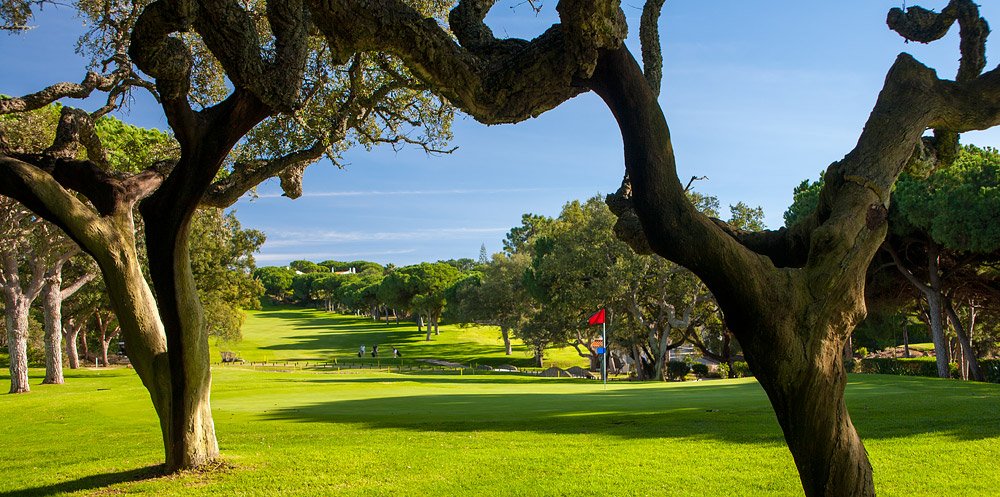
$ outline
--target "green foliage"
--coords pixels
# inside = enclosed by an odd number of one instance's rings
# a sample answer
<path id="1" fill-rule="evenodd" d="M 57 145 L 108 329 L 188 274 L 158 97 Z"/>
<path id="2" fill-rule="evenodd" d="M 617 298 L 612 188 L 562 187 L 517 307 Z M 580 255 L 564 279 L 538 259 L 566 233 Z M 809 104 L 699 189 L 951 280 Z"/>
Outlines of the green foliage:
<path id="1" fill-rule="evenodd" d="M 107 159 L 111 170 L 135 173 L 152 165 L 158 161 L 178 158 L 179 146 L 171 134 L 154 129 L 147 129 L 127 124 L 112 116 L 103 116 L 94 122 L 94 129 L 103 147 L 108 155 Z M 29 112 L 0 115 L 0 125 L 3 129 L 6 141 L 18 151 L 26 153 L 37 153 L 49 147 L 54 139 L 57 125 L 63 106 L 57 102 Z M 90 159 L 85 148 L 80 148 L 79 159 Z"/>
<path id="2" fill-rule="evenodd" d="M 292 290 L 292 283 L 295 275 L 294 271 L 284 267 L 279 267 L 269 266 L 256 269 L 253 273 L 253 277 L 261 282 L 267 295 L 279 302 L 290 295 Z"/>
<path id="3" fill-rule="evenodd" d="M 732 371 L 730 371 L 732 378 L 739 378 L 754 377 L 753 373 L 746 362 L 740 361 L 735 361 L 733 364 Z"/>
<path id="4" fill-rule="evenodd" d="M 707 364 L 696 362 L 691 365 L 691 371 L 695 374 L 701 376 L 705 376 L 709 374 L 709 368 Z"/>
<path id="5" fill-rule="evenodd" d="M 951 167 L 940 169 L 923 180 L 916 179 L 908 175 L 901 175 L 896 184 L 890 216 L 892 232 L 901 235 L 908 235 L 915 231 L 923 232 L 945 248 L 958 251 L 989 252 L 1000 250 L 1000 224 L 995 222 L 1000 216 L 1000 152 L 991 148 L 982 149 L 972 146 L 964 146 L 958 158 Z"/>
<path id="6" fill-rule="evenodd" d="M 4 139 L 9 146 L 13 147 L 14 151 L 22 153 L 39 153 L 51 145 L 55 137 L 55 132 L 62 108 L 62 104 L 54 103 L 29 112 L 0 115 L 0 126 L 3 130 Z"/>
<path id="7" fill-rule="evenodd" d="M 865 347 L 858 347 L 855 351 L 855 353 L 862 357 L 866 357 L 869 353 L 867 348 Z"/>
<path id="8" fill-rule="evenodd" d="M 717 370 L 718 374 L 721 379 L 725 379 L 729 378 L 729 367 L 728 363 L 722 362 L 717 366 Z"/>
<path id="9" fill-rule="evenodd" d="M 190 255 L 192 271 L 205 312 L 205 325 L 209 335 L 226 342 L 238 342 L 240 338 L 240 327 L 244 319 L 243 310 L 259 308 L 259 300 L 266 290 L 260 280 L 252 276 L 255 267 L 253 255 L 265 241 L 264 233 L 256 230 L 243 230 L 233 211 L 225 215 L 221 209 L 205 209 L 197 212 L 192 222 L 190 241 Z"/>
<path id="10" fill-rule="evenodd" d="M 95 121 L 95 130 L 101 139 L 103 146 L 108 150 L 111 169 L 135 173 L 152 165 L 158 161 L 178 158 L 180 150 L 176 141 L 170 133 L 162 132 L 156 129 L 146 129 L 124 123 L 111 116 L 105 116 Z"/>
<path id="11" fill-rule="evenodd" d="M 685 377 L 691 370 L 691 366 L 685 361 L 671 360 L 666 363 L 666 372 L 668 379 L 683 381 Z"/>
<path id="12" fill-rule="evenodd" d="M 291 286 L 293 299 L 298 302 L 307 303 L 320 298 L 321 289 L 317 282 L 332 273 L 324 272 L 308 272 L 310 273 L 297 274 L 293 277 Z"/>
<path id="13" fill-rule="evenodd" d="M 296 260 L 290 262 L 288 266 L 291 270 L 306 274 L 320 272 L 330 272 L 330 269 L 321 265 L 305 260 Z"/>
<path id="14" fill-rule="evenodd" d="M 761 206 L 752 208 L 745 204 L 742 201 L 735 205 L 730 205 L 731 216 L 727 223 L 739 229 L 747 231 L 762 231 L 767 228 L 764 224 L 764 212 Z"/>
<path id="15" fill-rule="evenodd" d="M 553 218 L 532 214 L 522 214 L 522 226 L 512 228 L 503 241 L 504 252 L 511 254 L 521 252 L 529 249 L 535 239 L 548 231 L 554 222 Z"/>
<path id="16" fill-rule="evenodd" d="M 1000 383 L 1000 359 L 987 359 L 979 361 L 982 370 L 987 381 L 993 383 Z"/>
<path id="17" fill-rule="evenodd" d="M 938 377 L 938 371 L 935 357 L 921 357 L 917 358 L 865 358 L 860 361 L 860 373 L 881 374 L 907 376 Z M 949 368 L 951 378 L 960 378 L 960 373 L 956 363 L 950 363 Z"/>
<path id="18" fill-rule="evenodd" d="M 815 210 L 818 204 L 820 192 L 824 183 L 824 176 L 825 172 L 820 172 L 820 180 L 811 182 L 808 180 L 803 180 L 793 191 L 793 200 L 792 204 L 783 215 L 785 222 L 785 227 L 790 227 L 804 219 Z"/>
<path id="19" fill-rule="evenodd" d="M 461 272 L 466 272 L 473 271 L 477 269 L 478 263 L 470 258 L 461 258 L 459 259 L 452 259 L 445 261 L 437 261 L 440 263 L 446 264 L 453 267 Z"/>

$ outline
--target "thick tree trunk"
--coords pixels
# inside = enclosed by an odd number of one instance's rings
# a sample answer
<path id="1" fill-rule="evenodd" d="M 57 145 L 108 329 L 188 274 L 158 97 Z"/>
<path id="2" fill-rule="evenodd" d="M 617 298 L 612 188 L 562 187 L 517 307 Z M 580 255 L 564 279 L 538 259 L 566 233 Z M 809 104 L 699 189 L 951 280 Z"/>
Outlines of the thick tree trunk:
<path id="1" fill-rule="evenodd" d="M 417 319 L 418 333 L 422 332 L 423 330 L 423 317 L 421 313 L 417 311 Z"/>
<path id="2" fill-rule="evenodd" d="M 9 393 L 26 393 L 30 391 L 28 376 L 27 343 L 28 323 L 28 304 L 19 299 L 12 299 L 9 294 L 5 300 L 5 324 L 7 331 L 7 343 L 9 355 L 9 367 L 11 382 Z"/>
<path id="3" fill-rule="evenodd" d="M 640 381 L 646 381 L 646 373 L 645 368 L 643 363 L 642 354 L 640 347 L 636 345 L 633 345 L 632 350 L 633 361 L 635 366 L 637 379 Z"/>
<path id="4" fill-rule="evenodd" d="M 62 279 L 60 275 L 55 275 L 47 282 L 42 294 L 44 318 L 44 330 L 46 373 L 42 384 L 64 384 L 61 341 L 62 341 L 61 310 L 62 297 L 60 296 Z"/>
<path id="5" fill-rule="evenodd" d="M 937 244 L 928 240 L 927 249 L 929 286 L 922 289 L 928 303 L 928 311 L 930 316 L 932 336 L 934 344 L 939 378 L 950 378 L 949 364 L 950 356 L 943 326 L 944 317 L 943 296 L 941 292 L 939 261 L 939 250 Z"/>
<path id="6" fill-rule="evenodd" d="M 434 328 L 434 332 L 436 336 L 440 335 L 438 320 L 440 316 L 439 312 L 435 314 L 429 314 L 432 323 Z"/>
<path id="7" fill-rule="evenodd" d="M 109 345 L 111 340 L 101 340 L 100 363 L 102 367 L 109 367 L 108 352 Z"/>
<path id="8" fill-rule="evenodd" d="M 603 54 L 589 83 L 613 112 L 622 134 L 629 181 L 627 193 L 634 214 L 621 210 L 615 232 L 639 245 L 635 228 L 651 250 L 694 271 L 714 293 L 728 325 L 743 347 L 747 360 L 770 399 L 798 469 L 806 496 L 866 496 L 875 495 L 870 463 L 848 415 L 843 396 L 846 380 L 841 357 L 848 334 L 865 313 L 863 296 L 866 268 L 886 235 L 885 208 L 892 183 L 909 158 L 927 124 L 892 126 L 898 120 L 926 118 L 926 110 L 905 105 L 901 114 L 894 101 L 908 97 L 914 81 L 933 77 L 932 72 L 902 55 L 888 77 L 871 120 L 879 124 L 866 127 L 856 149 L 828 169 L 820 205 L 807 222 L 796 225 L 812 243 L 800 244 L 799 232 L 768 232 L 764 241 L 745 239 L 696 211 L 687 200 L 676 173 L 669 129 L 640 68 L 625 48 Z"/>
<path id="9" fill-rule="evenodd" d="M 670 327 L 666 325 L 657 338 L 655 331 L 651 331 L 649 341 L 651 350 L 657 351 L 654 365 L 654 377 L 661 381 L 666 381 L 665 366 L 667 359 L 669 347 L 669 338 Z"/>
<path id="10" fill-rule="evenodd" d="M 505 326 L 500 326 L 501 334 L 504 344 L 505 351 L 505 355 L 512 355 L 512 347 L 510 337 L 510 330 Z"/>
<path id="11" fill-rule="evenodd" d="M 774 361 L 779 377 L 768 374 L 756 376 L 770 398 L 787 443 L 796 463 L 806 495 L 817 496 L 845 495 L 874 495 L 872 471 L 865 449 L 852 423 L 844 401 L 844 391 L 847 380 L 846 373 L 839 360 L 843 346 L 837 342 L 828 342 L 824 356 L 835 359 L 820 365 L 810 361 L 794 365 L 781 358 L 784 348 L 774 346 L 765 354 L 770 357 L 747 357 L 752 364 L 760 364 L 761 360 Z"/>
<path id="12" fill-rule="evenodd" d="M 151 278 L 156 291 L 156 299 L 166 338 L 170 390 L 165 438 L 167 471 L 197 467 L 217 457 L 219 452 L 210 405 L 211 373 L 208 338 L 201 306 L 191 268 L 189 246 L 191 220 L 204 195 L 234 145 L 257 124 L 269 116 L 272 111 L 252 93 L 237 88 L 226 100 L 200 112 L 193 112 L 184 96 L 163 100 L 162 105 L 181 146 L 181 156 L 171 173 L 154 193 L 141 202 L 139 210 L 145 222 L 147 251 Z"/>
<path id="13" fill-rule="evenodd" d="M 428 312 L 428 321 L 426 329 L 426 336 L 425 340 L 427 341 L 431 341 L 432 337 L 432 328 L 430 320 L 430 315 Z M 418 313 L 420 312 L 419 310 Z"/>
<path id="14" fill-rule="evenodd" d="M 82 325 L 76 323 L 74 319 L 70 318 L 67 323 L 62 332 L 63 338 L 66 344 L 66 350 L 70 369 L 79 369 L 79 359 L 76 341 L 82 326 Z"/>
<path id="15" fill-rule="evenodd" d="M 89 359 L 89 346 L 87 340 L 87 331 L 86 327 L 81 324 L 79 338 L 81 347 L 83 351 L 83 356 L 85 362 Z"/>

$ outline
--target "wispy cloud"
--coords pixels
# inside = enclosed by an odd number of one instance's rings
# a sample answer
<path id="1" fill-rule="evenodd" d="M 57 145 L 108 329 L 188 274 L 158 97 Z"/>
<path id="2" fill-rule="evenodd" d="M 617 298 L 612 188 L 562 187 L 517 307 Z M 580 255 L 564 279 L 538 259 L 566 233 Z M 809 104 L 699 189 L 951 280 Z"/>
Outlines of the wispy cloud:
<path id="1" fill-rule="evenodd" d="M 255 259 L 258 263 L 267 262 L 282 262 L 296 260 L 310 260 L 317 261 L 342 258 L 363 258 L 377 256 L 381 256 L 402 255 L 414 253 L 416 249 L 405 249 L 403 250 L 369 251 L 345 252 L 305 252 L 283 253 L 264 253 L 256 255 Z"/>
<path id="2" fill-rule="evenodd" d="M 368 196 L 395 196 L 412 195 L 416 196 L 431 195 L 475 195 L 517 193 L 528 193 L 550 191 L 555 191 L 551 188 L 509 188 L 503 189 L 449 189 L 427 190 L 383 190 L 349 191 L 304 192 L 302 197 L 345 197 Z M 258 195 L 259 198 L 278 198 L 283 195 L 276 193 L 263 193 Z"/>
<path id="3" fill-rule="evenodd" d="M 439 228 L 392 232 L 373 232 L 353 231 L 349 232 L 331 231 L 282 231 L 268 232 L 268 240 L 264 247 L 272 248 L 313 244 L 361 242 L 381 242 L 404 241 L 449 238 L 479 238 L 483 235 L 502 235 L 507 232 L 509 228 Z"/>

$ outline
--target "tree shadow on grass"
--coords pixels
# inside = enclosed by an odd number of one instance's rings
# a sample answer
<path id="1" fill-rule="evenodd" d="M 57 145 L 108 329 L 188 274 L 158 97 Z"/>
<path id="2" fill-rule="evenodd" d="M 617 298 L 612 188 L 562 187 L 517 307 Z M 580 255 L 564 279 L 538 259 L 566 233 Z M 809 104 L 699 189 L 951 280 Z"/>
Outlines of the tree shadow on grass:
<path id="1" fill-rule="evenodd" d="M 318 402 L 268 410 L 262 417 L 272 420 L 356 424 L 369 429 L 398 429 L 419 432 L 526 431 L 555 434 L 597 433 L 620 438 L 704 438 L 739 443 L 784 444 L 783 437 L 765 393 L 756 382 L 706 382 L 659 389 L 642 385 L 602 391 L 596 381 L 592 392 L 514 392 L 504 393 L 447 391 L 409 395 Z M 999 386 L 892 377 L 882 378 L 867 376 L 853 379 L 846 395 L 853 421 L 863 439 L 888 439 L 935 433 L 959 440 L 976 440 L 1000 437 L 1000 416 L 996 408 L 1000 399 Z M 460 390 L 462 383 L 479 388 L 492 383 L 509 385 L 517 380 L 492 377 L 457 379 L 453 377 L 403 377 L 396 380 L 388 378 L 352 378 L 310 379 L 318 382 L 359 383 L 415 382 L 433 387 L 450 383 Z"/>
<path id="2" fill-rule="evenodd" d="M 164 465 L 160 464 L 124 471 L 85 476 L 74 480 L 32 488 L 4 491 L 0 491 L 0 497 L 44 496 L 61 494 L 106 487 L 117 484 L 142 481 L 163 476 Z"/>

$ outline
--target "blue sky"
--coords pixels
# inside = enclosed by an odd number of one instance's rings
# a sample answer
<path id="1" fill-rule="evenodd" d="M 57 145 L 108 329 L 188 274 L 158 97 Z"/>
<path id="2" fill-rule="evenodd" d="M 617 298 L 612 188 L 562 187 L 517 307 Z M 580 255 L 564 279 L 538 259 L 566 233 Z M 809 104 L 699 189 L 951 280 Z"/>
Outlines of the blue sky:
<path id="1" fill-rule="evenodd" d="M 680 177 L 707 176 L 695 189 L 718 197 L 723 209 L 740 201 L 764 208 L 768 227 L 779 228 L 794 186 L 839 159 L 853 147 L 896 54 L 907 51 L 948 79 L 954 76 L 959 58 L 957 32 L 931 45 L 907 44 L 885 26 L 885 13 L 899 1 L 845 0 L 833 3 L 778 1 L 764 3 L 736 0 L 708 2 L 667 2 L 660 21 L 665 70 L 660 102 L 671 128 Z M 501 250 L 503 236 L 526 212 L 555 216 L 565 202 L 616 191 L 624 171 L 620 135 L 608 110 L 594 94 L 584 94 L 535 119 L 515 125 L 485 126 L 459 116 L 454 127 L 456 153 L 428 158 L 422 151 L 381 149 L 349 151 L 342 170 L 323 162 L 307 169 L 303 197 L 294 201 L 281 196 L 276 179 L 262 184 L 257 200 L 243 199 L 235 206 L 242 225 L 264 231 L 268 236 L 257 265 L 282 265 L 293 259 L 369 260 L 400 265 L 462 257 L 477 258 L 482 244 L 492 253 Z M 0 94 L 22 95 L 59 81 L 81 81 L 85 62 L 72 52 L 82 27 L 69 10 L 48 8 L 32 23 L 39 27 L 21 36 L 0 35 L 0 53 L 6 69 L 0 75 Z M 538 16 L 519 1 L 501 0 L 486 19 L 498 36 L 534 37 L 554 22 L 555 1 L 545 1 Z M 121 119 L 140 126 L 166 128 L 162 112 L 149 101 L 139 100 Z M 637 32 L 641 2 L 623 2 L 630 23 L 629 47 L 638 55 Z M 964 142 L 1000 148 L 1000 132 L 994 130 L 963 135 Z M 1000 5 L 993 1 L 980 7 L 985 19 L 1000 24 Z M 948 2 L 938 0 L 920 5 L 941 8 Z M 66 103 L 92 109 L 95 104 Z M 989 58 L 988 70 L 1000 59 Z"/>

